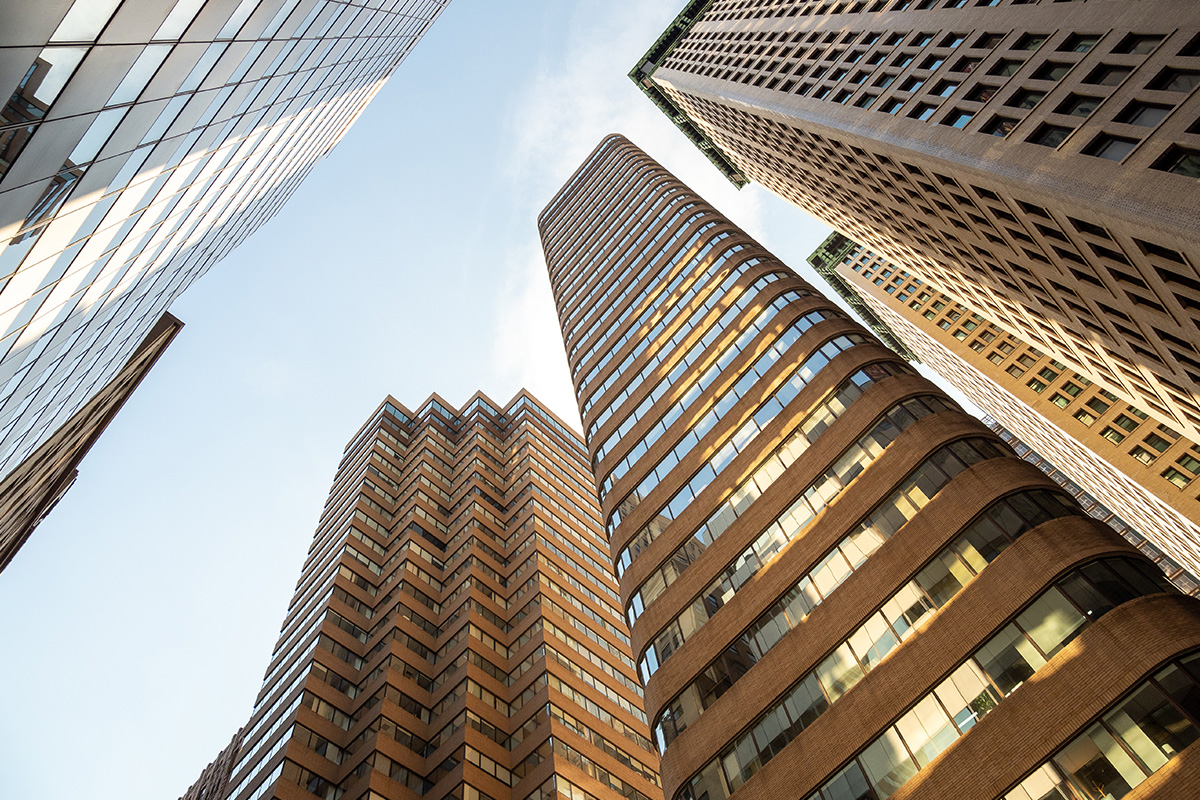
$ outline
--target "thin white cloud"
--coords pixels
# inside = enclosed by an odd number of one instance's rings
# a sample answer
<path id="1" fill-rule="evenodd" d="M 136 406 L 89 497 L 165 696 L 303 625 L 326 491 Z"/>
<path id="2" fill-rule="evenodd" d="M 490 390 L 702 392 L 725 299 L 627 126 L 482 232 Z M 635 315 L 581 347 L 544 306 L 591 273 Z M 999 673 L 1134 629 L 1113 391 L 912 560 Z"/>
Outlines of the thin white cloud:
<path id="1" fill-rule="evenodd" d="M 615 9 L 612 0 L 590 0 L 577 8 L 558 52 L 547 56 L 530 81 L 515 89 L 503 133 L 508 158 L 502 169 L 515 205 L 524 212 L 514 216 L 524 227 L 512 240 L 517 243 L 506 259 L 509 277 L 501 299 L 493 339 L 493 364 L 504 382 L 525 386 L 565 418 L 574 421 L 577 415 L 536 225 L 537 214 L 606 134 L 616 132 L 625 135 L 744 228 L 755 234 L 762 228 L 759 192 L 738 192 L 630 81 L 626 74 L 678 12 L 678 0 L 651 2 L 628 0 Z"/>

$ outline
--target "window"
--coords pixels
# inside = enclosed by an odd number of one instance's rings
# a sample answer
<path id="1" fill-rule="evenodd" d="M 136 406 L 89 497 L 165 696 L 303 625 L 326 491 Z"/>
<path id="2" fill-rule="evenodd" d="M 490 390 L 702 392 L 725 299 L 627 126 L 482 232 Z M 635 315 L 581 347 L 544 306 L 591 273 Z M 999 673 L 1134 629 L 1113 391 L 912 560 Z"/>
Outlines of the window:
<path id="1" fill-rule="evenodd" d="M 1059 146 L 1074 130 L 1061 126 L 1043 124 L 1027 140 L 1032 143 L 1054 148 Z"/>
<path id="2" fill-rule="evenodd" d="M 904 100 L 894 98 L 887 101 L 880 109 L 882 112 L 889 114 L 895 114 L 904 104 Z"/>
<path id="3" fill-rule="evenodd" d="M 1125 435 L 1119 431 L 1111 427 L 1107 427 L 1102 431 L 1101 436 L 1106 439 L 1115 444 L 1120 444 L 1125 439 Z"/>
<path id="4" fill-rule="evenodd" d="M 1166 69 L 1159 73 L 1150 84 L 1148 88 L 1159 91 L 1189 92 L 1200 84 L 1200 72 L 1187 70 L 1173 69 Z"/>
<path id="5" fill-rule="evenodd" d="M 1059 50 L 1065 52 L 1077 52 L 1082 53 L 1090 51 L 1100 40 L 1100 35 L 1075 34 L 1067 38 Z"/>
<path id="6" fill-rule="evenodd" d="M 1149 446 L 1160 453 L 1164 452 L 1171 446 L 1171 442 L 1161 437 L 1154 433 L 1151 433 L 1146 436 L 1143 443 Z"/>
<path id="7" fill-rule="evenodd" d="M 1173 467 L 1169 467 L 1162 473 L 1162 477 L 1166 478 L 1171 483 L 1179 488 L 1186 488 L 1192 479 L 1191 477 Z"/>
<path id="8" fill-rule="evenodd" d="M 1173 145 L 1165 154 L 1156 161 L 1152 168 L 1192 178 L 1200 178 L 1200 151 L 1187 149 Z"/>
<path id="9" fill-rule="evenodd" d="M 940 46 L 945 47 L 954 48 L 960 46 L 965 40 L 967 34 L 953 33 L 946 36 L 942 41 Z"/>
<path id="10" fill-rule="evenodd" d="M 1018 123 L 1018 119 L 1000 116 L 994 116 L 981 131 L 986 133 L 1001 137 L 1007 137 Z"/>
<path id="11" fill-rule="evenodd" d="M 1145 465 L 1151 465 L 1157 456 L 1151 453 L 1140 446 L 1137 446 L 1130 451 L 1130 455 Z"/>
<path id="12" fill-rule="evenodd" d="M 1046 384 L 1037 378 L 1033 378 L 1026 384 L 1035 392 L 1040 394 L 1042 392 L 1047 388 L 1047 384 Z"/>
<path id="13" fill-rule="evenodd" d="M 915 77 L 910 77 L 900 87 L 901 91 L 912 92 L 920 88 L 924 84 L 924 79 Z"/>
<path id="14" fill-rule="evenodd" d="M 1141 140 L 1132 139 L 1110 135 L 1100 135 L 1084 150 L 1086 154 L 1114 161 L 1121 161 L 1137 147 Z"/>
<path id="15" fill-rule="evenodd" d="M 976 41 L 974 47 L 978 48 L 991 49 L 997 46 L 1004 38 L 1006 34 L 1000 33 L 985 33 Z"/>
<path id="16" fill-rule="evenodd" d="M 935 92 L 938 96 L 947 97 L 951 95 L 959 86 L 959 82 L 949 81 L 941 81 L 935 88 Z"/>
<path id="17" fill-rule="evenodd" d="M 1061 408 L 1066 408 L 1072 400 L 1060 394 L 1056 393 L 1050 398 L 1050 402 Z"/>
<path id="18" fill-rule="evenodd" d="M 1046 62 L 1039 67 L 1034 73 L 1032 77 L 1037 80 L 1057 81 L 1069 73 L 1073 65 L 1068 63 L 1052 62 Z"/>
<path id="19" fill-rule="evenodd" d="M 920 33 L 914 37 L 914 40 L 909 44 L 912 46 L 923 47 L 931 43 L 934 37 L 934 33 Z"/>
<path id="20" fill-rule="evenodd" d="M 1128 75 L 1132 72 L 1132 68 L 1123 66 L 1103 64 L 1093 69 L 1082 83 L 1097 85 L 1110 86 L 1116 86 L 1123 82 Z"/>
<path id="21" fill-rule="evenodd" d="M 1080 117 L 1086 117 L 1093 113 L 1104 98 L 1072 94 L 1056 109 L 1056 113 Z"/>
<path id="22" fill-rule="evenodd" d="M 981 60 L 980 58 L 964 57 L 955 64 L 952 71 L 970 73 L 980 64 Z"/>
<path id="23" fill-rule="evenodd" d="M 936 106 L 927 103 L 920 104 L 908 114 L 909 117 L 924 120 L 928 120 L 932 116 L 936 109 Z"/>
<path id="24" fill-rule="evenodd" d="M 1133 431 L 1138 427 L 1139 423 L 1133 419 L 1123 414 L 1119 414 L 1114 420 L 1114 424 L 1122 428 L 1127 431 Z"/>
<path id="25" fill-rule="evenodd" d="M 1120 122 L 1147 127 L 1153 127 L 1160 123 L 1173 110 L 1172 106 L 1149 103 L 1135 102 L 1127 106 L 1116 119 Z"/>
<path id="26" fill-rule="evenodd" d="M 1187 454 L 1183 454 L 1177 459 L 1177 463 L 1193 474 L 1200 474 L 1200 460 L 1197 459 Z"/>
<path id="27" fill-rule="evenodd" d="M 1014 49 L 1023 50 L 1034 50 L 1041 46 L 1049 37 L 1045 34 L 1039 34 L 1029 33 L 1021 37 L 1014 46 Z"/>
<path id="28" fill-rule="evenodd" d="M 1091 426 L 1096 421 L 1096 417 L 1085 409 L 1080 409 L 1074 414 L 1074 418 L 1080 421 L 1086 426 Z"/>
<path id="29" fill-rule="evenodd" d="M 973 102 L 986 102 L 990 101 L 997 91 L 996 87 L 991 86 L 984 84 L 980 84 L 970 91 L 966 99 Z"/>
<path id="30" fill-rule="evenodd" d="M 1042 91 L 1026 89 L 1022 89 L 1014 94 L 1007 103 L 1006 105 L 1018 108 L 1027 109 L 1032 109 L 1045 97 L 1046 93 Z"/>
<path id="31" fill-rule="evenodd" d="M 969 121 L 973 118 L 973 113 L 962 109 L 958 109 L 953 112 L 943 119 L 942 124 L 961 129 L 965 127 Z"/>
<path id="32" fill-rule="evenodd" d="M 930 56 L 924 60 L 920 66 L 920 69 L 927 70 L 935 70 L 944 63 L 944 58 L 937 56 Z"/>
<path id="33" fill-rule="evenodd" d="M 989 75 L 1002 76 L 1011 76 L 1017 73 L 1024 62 L 1016 60 L 1006 59 L 1002 59 L 995 64 L 988 72 Z"/>
<path id="34" fill-rule="evenodd" d="M 1115 53 L 1130 54 L 1147 54 L 1153 51 L 1165 37 L 1160 35 L 1129 34 L 1114 49 Z"/>

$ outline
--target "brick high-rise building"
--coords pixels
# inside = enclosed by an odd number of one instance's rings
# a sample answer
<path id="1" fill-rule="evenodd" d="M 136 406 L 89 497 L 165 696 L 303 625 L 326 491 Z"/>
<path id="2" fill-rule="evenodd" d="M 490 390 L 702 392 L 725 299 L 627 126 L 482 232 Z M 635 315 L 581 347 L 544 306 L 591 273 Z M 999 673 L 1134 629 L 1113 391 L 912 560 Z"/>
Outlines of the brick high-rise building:
<path id="1" fill-rule="evenodd" d="M 980 423 L 628 140 L 606 136 L 538 219 L 552 285 L 639 669 L 646 682 L 646 710 L 663 751 L 662 780 L 668 800 L 735 797 L 812 799 L 1122 797 L 1183 796 L 1200 782 L 1200 603 L 1175 592 L 1157 568 Z"/>
<path id="2" fill-rule="evenodd" d="M 419 795 L 435 800 L 550 800 L 658 800 L 658 758 L 649 736 L 641 696 L 582 443 L 570 429 L 524 391 L 501 409 L 479 394 L 457 412 L 433 396 L 414 415 L 390 398 L 380 406 L 346 448 L 250 721 L 241 732 L 236 763 L 226 771 L 221 757 L 204 775 L 228 775 L 227 799 L 405 800 Z"/>
<path id="3" fill-rule="evenodd" d="M 295 0 L 16 0 L 5 4 L 0 31 L 0 89 L 7 100 L 0 114 L 0 479 L 46 441 L 118 373 L 176 296 L 276 213 L 316 163 L 329 153 L 449 0 L 384 0 L 368 3 Z"/>
<path id="4" fill-rule="evenodd" d="M 926 365 L 992 417 L 1055 463 L 1091 494 L 1103 499 L 1174 559 L 1200 575 L 1200 444 L 1166 425 L 1023 340 L 916 277 L 902 265 L 891 262 L 836 233 L 809 259 L 816 270 L 837 280 L 833 285 L 862 303 Z"/>
<path id="5" fill-rule="evenodd" d="M 736 183 L 754 180 L 923 279 L 1173 428 L 1200 440 L 1200 207 L 1195 201 L 1200 162 L 1200 5 L 1191 0 L 1094 0 L 1084 3 L 1014 0 L 694 0 L 629 74 Z"/>

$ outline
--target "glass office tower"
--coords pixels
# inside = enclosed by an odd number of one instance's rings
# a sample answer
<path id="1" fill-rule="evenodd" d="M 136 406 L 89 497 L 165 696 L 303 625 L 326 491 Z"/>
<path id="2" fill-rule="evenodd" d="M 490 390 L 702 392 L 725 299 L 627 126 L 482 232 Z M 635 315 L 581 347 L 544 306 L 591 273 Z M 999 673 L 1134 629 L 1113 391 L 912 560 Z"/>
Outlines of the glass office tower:
<path id="1" fill-rule="evenodd" d="M 1176 430 L 1200 442 L 1200 208 L 1195 201 L 1200 162 L 1200 7 L 1194 0 L 1091 0 L 1085 3 L 1012 0 L 693 0 L 637 64 L 630 76 L 738 183 L 752 179 L 926 281 Z"/>
<path id="2" fill-rule="evenodd" d="M 235 740 L 237 757 L 230 768 L 227 750 L 205 772 L 191 794 L 228 778 L 223 797 L 233 800 L 320 798 L 327 800 L 483 799 L 657 800 L 662 794 L 642 700 L 581 440 L 559 420 L 524 391 L 502 409 L 480 394 L 458 411 L 433 396 L 415 415 L 389 397 L 347 446 L 250 720 Z"/>
<path id="3" fill-rule="evenodd" d="M 0 115 L 0 478 L 10 472 L 110 381 L 179 293 L 277 211 L 316 163 L 329 152 L 446 5 L 447 0 L 379 0 L 357 3 L 312 0 L 16 0 L 6 4 L 0 31 L 0 88 L 8 99 Z"/>
<path id="4" fill-rule="evenodd" d="M 646 684 L 646 711 L 662 753 L 662 782 L 668 800 L 716 800 L 724 797 L 829 800 L 1185 796 L 1200 779 L 1200 603 L 1177 592 L 1154 565 L 902 360 L 629 141 L 616 135 L 604 139 L 541 214 L 539 224 L 568 357 L 638 668 Z"/>

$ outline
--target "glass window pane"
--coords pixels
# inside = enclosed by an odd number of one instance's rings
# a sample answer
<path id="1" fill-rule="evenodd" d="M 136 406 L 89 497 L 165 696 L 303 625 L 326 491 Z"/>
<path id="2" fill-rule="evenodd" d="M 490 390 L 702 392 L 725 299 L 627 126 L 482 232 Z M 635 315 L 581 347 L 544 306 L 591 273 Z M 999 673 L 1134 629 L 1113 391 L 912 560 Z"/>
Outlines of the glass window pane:
<path id="1" fill-rule="evenodd" d="M 1074 635 L 1087 621 L 1066 598 L 1059 590 L 1051 588 L 1040 597 L 1028 609 L 1017 618 L 1017 622 L 1048 659 L 1060 649 L 1072 639 Z"/>
<path id="2" fill-rule="evenodd" d="M 1146 683 L 1118 706 L 1103 717 L 1103 721 L 1129 749 L 1147 770 L 1152 773 L 1197 739 L 1197 730 L 1161 692 L 1151 684 Z"/>
<path id="3" fill-rule="evenodd" d="M 916 773 L 918 768 L 913 762 L 895 729 L 890 727 L 885 733 L 869 745 L 858 758 L 871 786 L 880 798 L 887 798 L 897 790 Z"/>
<path id="4" fill-rule="evenodd" d="M 1081 795 L 1089 800 L 1113 800 L 1120 798 L 1144 780 L 1145 775 L 1132 759 L 1103 727 L 1097 723 L 1054 756 L 1053 763 L 1064 772 Z"/>

